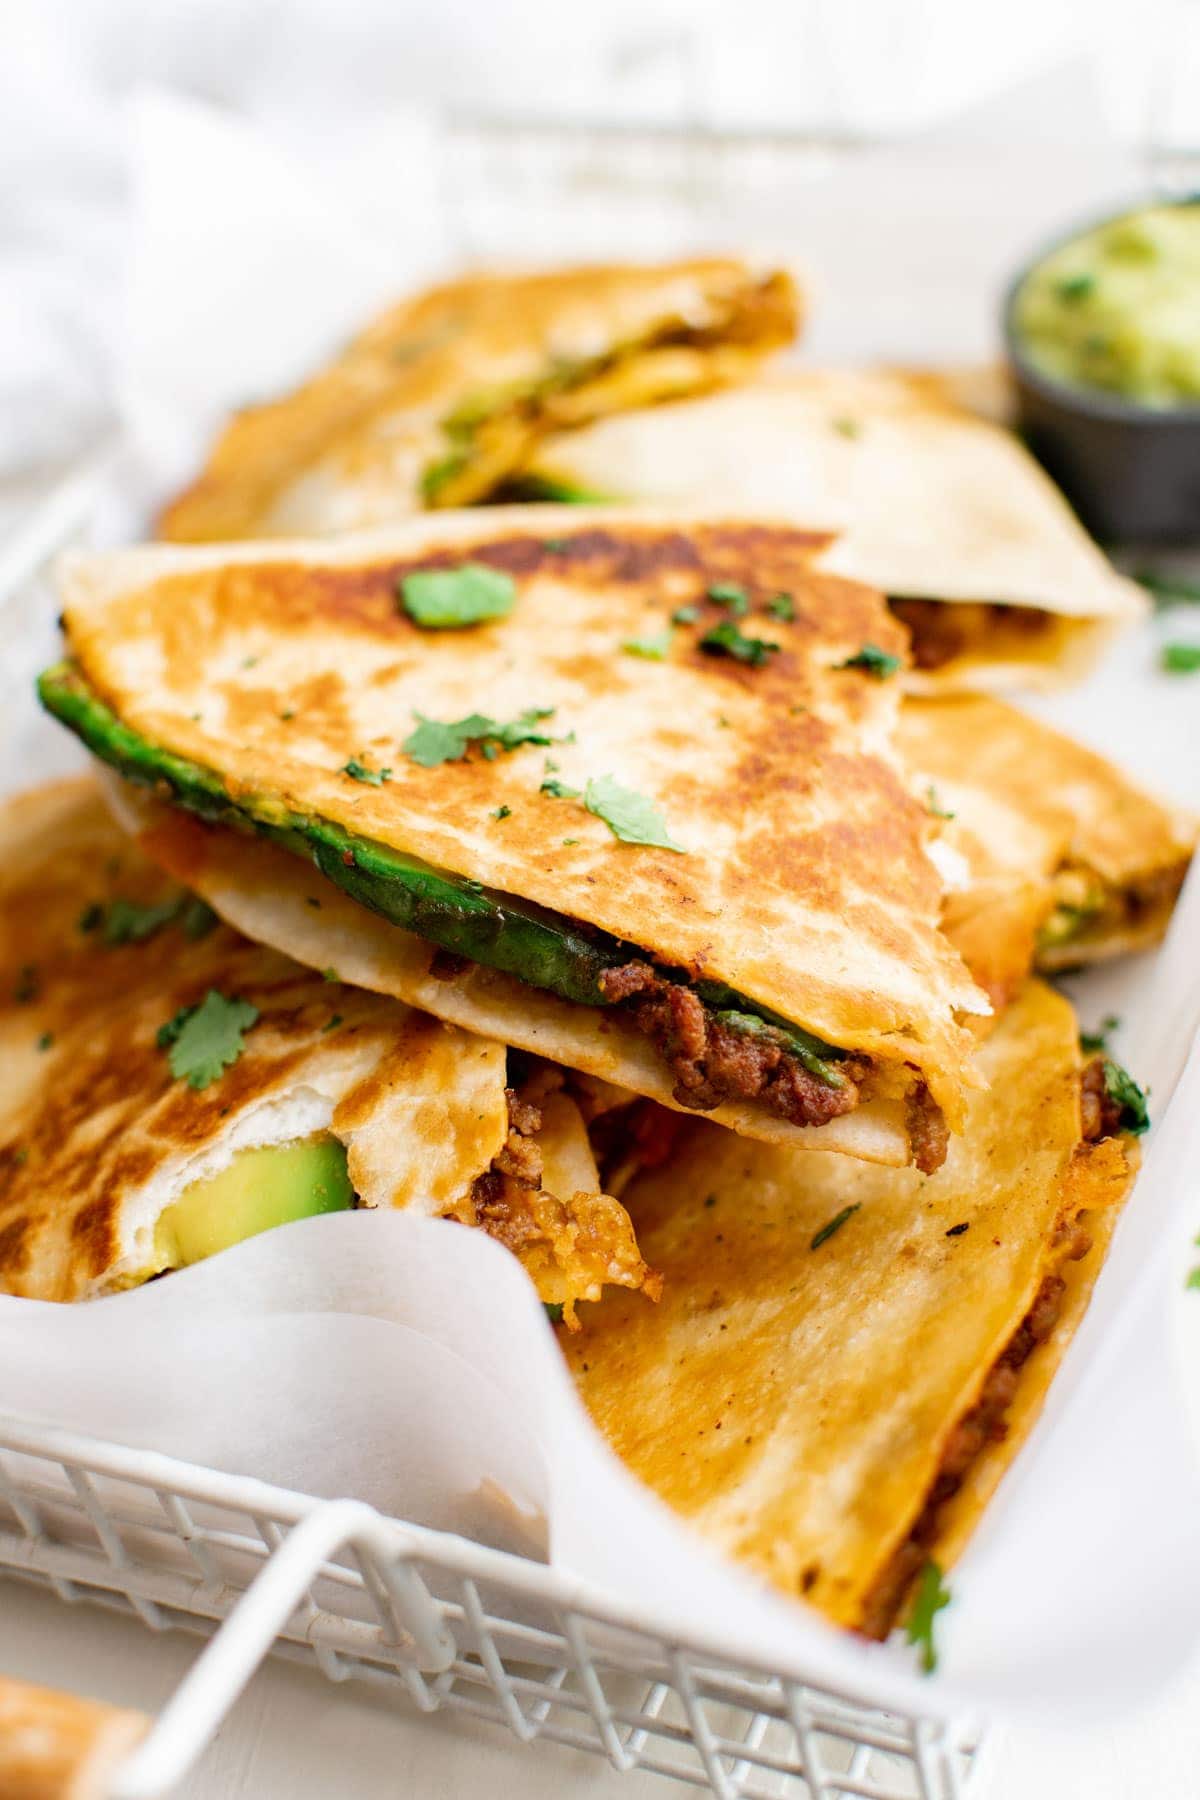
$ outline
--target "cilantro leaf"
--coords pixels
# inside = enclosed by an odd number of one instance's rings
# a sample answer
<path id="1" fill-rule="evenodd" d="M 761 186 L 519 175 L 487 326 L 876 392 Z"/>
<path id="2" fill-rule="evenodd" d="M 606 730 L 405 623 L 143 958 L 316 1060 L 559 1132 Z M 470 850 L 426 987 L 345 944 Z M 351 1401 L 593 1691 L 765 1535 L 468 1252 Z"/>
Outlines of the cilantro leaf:
<path id="1" fill-rule="evenodd" d="M 620 785 L 613 777 L 606 775 L 588 780 L 584 795 L 584 803 L 587 810 L 607 824 L 615 836 L 623 842 L 664 848 L 679 853 L 685 853 L 682 847 L 671 840 L 666 825 L 655 806 L 648 798 Z"/>
<path id="2" fill-rule="evenodd" d="M 907 1643 L 921 1646 L 920 1662 L 923 1673 L 932 1674 L 937 1666 L 937 1653 L 934 1641 L 934 1626 L 936 1614 L 950 1603 L 951 1595 L 942 1578 L 943 1572 L 938 1563 L 930 1558 L 923 1567 L 916 1588 L 905 1630 Z"/>
<path id="3" fill-rule="evenodd" d="M 203 1090 L 220 1078 L 226 1068 L 236 1062 L 244 1047 L 243 1034 L 257 1022 L 260 1013 L 252 1003 L 240 998 L 226 996 L 211 988 L 200 1005 L 182 1009 L 159 1029 L 156 1040 L 160 1049 L 166 1049 L 172 1073 L 177 1079 L 185 1079 L 193 1090 Z"/>
<path id="4" fill-rule="evenodd" d="M 417 625 L 429 629 L 456 629 L 507 616 L 512 610 L 517 597 L 517 587 L 510 575 L 486 565 L 468 562 L 455 569 L 416 571 L 401 578 L 398 595 L 404 609 Z"/>
<path id="5" fill-rule="evenodd" d="M 1200 1267 L 1195 1267 L 1189 1273 L 1185 1282 L 1186 1289 L 1196 1289 L 1200 1288 Z"/>
<path id="6" fill-rule="evenodd" d="M 778 651 L 780 647 L 777 643 L 760 638 L 744 635 L 733 620 L 725 620 L 701 636 L 699 641 L 701 650 L 713 655 L 725 655 L 753 667 L 760 667 L 770 654 Z"/>
<path id="7" fill-rule="evenodd" d="M 563 1322 L 564 1308 L 562 1303 L 549 1303 L 543 1302 L 544 1310 L 549 1321 L 553 1326 Z"/>
<path id="8" fill-rule="evenodd" d="M 218 915 L 199 895 L 189 895 L 184 903 L 180 915 L 183 932 L 188 941 L 195 942 L 207 936 L 218 924 Z"/>
<path id="9" fill-rule="evenodd" d="M 143 942 L 177 918 L 186 902 L 177 895 L 158 903 L 143 904 L 121 897 L 114 898 L 104 911 L 102 935 L 105 943 L 112 946 Z"/>
<path id="10" fill-rule="evenodd" d="M 649 660 L 665 660 L 671 648 L 673 634 L 669 626 L 659 633 L 624 641 L 620 647 L 625 653 Z"/>
<path id="11" fill-rule="evenodd" d="M 345 774 L 355 781 L 378 787 L 391 779 L 391 768 L 371 769 L 356 759 L 352 758 L 338 771 Z"/>
<path id="12" fill-rule="evenodd" d="M 514 721 L 501 723 L 484 715 L 473 714 L 459 721 L 439 722 L 417 713 L 418 726 L 404 741 L 401 748 L 410 759 L 424 767 L 436 767 L 445 762 L 464 760 L 472 744 L 478 744 L 487 760 L 493 760 L 500 750 L 511 751 L 524 744 L 547 745 L 560 741 L 544 731 L 540 722 L 553 714 L 555 708 L 531 708 Z"/>
<path id="13" fill-rule="evenodd" d="M 1109 1037 L 1121 1024 L 1118 1016 L 1109 1014 L 1104 1017 L 1098 1029 L 1093 1032 L 1080 1031 L 1080 1045 L 1083 1052 L 1093 1055 L 1107 1050 Z"/>
<path id="14" fill-rule="evenodd" d="M 1188 674 L 1200 671 L 1200 644 L 1170 643 L 1163 647 L 1161 654 L 1161 666 L 1164 671 L 1175 674 Z"/>
<path id="15" fill-rule="evenodd" d="M 684 604 L 675 609 L 671 615 L 672 622 L 680 625 L 693 623 L 700 617 L 700 608 L 694 604 Z"/>
<path id="16" fill-rule="evenodd" d="M 866 643 L 853 655 L 835 666 L 838 670 L 859 669 L 880 682 L 894 675 L 901 667 L 900 657 L 884 651 L 872 643 Z"/>
<path id="17" fill-rule="evenodd" d="M 765 610 L 772 616 L 786 622 L 795 621 L 795 604 L 792 594 L 785 592 L 779 592 L 767 604 Z"/>
<path id="18" fill-rule="evenodd" d="M 929 812 L 935 817 L 945 820 L 953 820 L 956 816 L 954 811 L 945 809 L 941 804 L 935 786 L 930 784 L 927 790 L 927 803 Z"/>
<path id="19" fill-rule="evenodd" d="M 503 804 L 492 811 L 492 817 L 499 821 L 511 816 L 512 809 L 507 804 Z"/>
<path id="20" fill-rule="evenodd" d="M 581 791 L 570 787 L 555 778 L 547 776 L 540 785 L 539 791 L 551 797 L 559 799 L 573 799 L 581 797 Z"/>
<path id="21" fill-rule="evenodd" d="M 810 1250 L 815 1250 L 819 1248 L 840 1229 L 845 1225 L 852 1215 L 860 1209 L 861 1203 L 854 1203 L 842 1209 L 814 1234 L 810 1243 Z"/>
<path id="22" fill-rule="evenodd" d="M 734 617 L 743 617 L 748 613 L 750 604 L 746 591 L 738 584 L 718 583 L 710 586 L 707 590 L 707 597 L 714 602 L 726 606 Z"/>
<path id="23" fill-rule="evenodd" d="M 1143 1134 L 1149 1127 L 1150 1119 L 1145 1092 L 1123 1067 L 1107 1057 L 1104 1063 L 1104 1076 L 1106 1093 L 1120 1108 L 1119 1127 L 1134 1136 Z"/>

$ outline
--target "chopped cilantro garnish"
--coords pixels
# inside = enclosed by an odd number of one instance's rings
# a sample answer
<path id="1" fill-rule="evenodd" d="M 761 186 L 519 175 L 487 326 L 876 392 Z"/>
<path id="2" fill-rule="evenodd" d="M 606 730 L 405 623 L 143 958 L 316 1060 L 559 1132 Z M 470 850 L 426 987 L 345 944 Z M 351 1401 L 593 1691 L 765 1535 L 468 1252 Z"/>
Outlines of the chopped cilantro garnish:
<path id="1" fill-rule="evenodd" d="M 1133 1135 L 1141 1135 L 1149 1128 L 1150 1120 L 1145 1092 L 1123 1067 L 1107 1057 L 1104 1063 L 1104 1076 L 1106 1093 L 1120 1108 L 1119 1128 Z"/>
<path id="2" fill-rule="evenodd" d="M 866 643 L 857 652 L 835 667 L 840 670 L 859 669 L 873 678 L 882 681 L 894 675 L 901 667 L 900 657 L 884 651 L 872 643 Z"/>
<path id="3" fill-rule="evenodd" d="M 1109 1014 L 1104 1017 L 1098 1029 L 1093 1032 L 1080 1031 L 1080 1046 L 1084 1053 L 1096 1054 L 1107 1050 L 1109 1037 L 1121 1024 L 1118 1016 Z"/>
<path id="4" fill-rule="evenodd" d="M 675 609 L 671 615 L 672 623 L 680 625 L 693 623 L 700 617 L 700 608 L 694 604 L 684 604 Z"/>
<path id="5" fill-rule="evenodd" d="M 569 550 L 569 540 L 562 538 L 553 537 L 542 540 L 542 548 L 552 554 L 561 554 Z"/>
<path id="6" fill-rule="evenodd" d="M 1161 654 L 1161 666 L 1164 671 L 1176 674 L 1186 674 L 1200 671 L 1200 644 L 1171 643 L 1163 647 Z"/>
<path id="7" fill-rule="evenodd" d="M 256 666 L 261 658 L 257 655 L 248 655 L 242 659 L 241 667 L 248 670 Z"/>
<path id="8" fill-rule="evenodd" d="M 935 1615 L 950 1603 L 951 1595 L 942 1578 L 943 1573 L 938 1563 L 930 1558 L 924 1565 L 917 1583 L 905 1630 L 907 1643 L 921 1646 L 920 1662 L 923 1673 L 932 1674 L 937 1666 L 937 1654 L 934 1638 Z"/>
<path id="9" fill-rule="evenodd" d="M 562 1303 L 543 1303 L 545 1312 L 548 1319 L 552 1324 L 558 1324 L 562 1322 L 564 1310 Z"/>
<path id="10" fill-rule="evenodd" d="M 561 839 L 563 847 L 572 847 L 577 845 L 580 841 L 579 839 L 572 837 Z"/>
<path id="11" fill-rule="evenodd" d="M 732 620 L 725 620 L 704 634 L 699 641 L 701 650 L 713 655 L 725 655 L 753 667 L 760 667 L 770 654 L 778 651 L 780 647 L 777 643 L 760 638 L 744 635 Z"/>
<path id="12" fill-rule="evenodd" d="M 953 820 L 957 815 L 951 810 L 945 809 L 940 803 L 936 789 L 931 783 L 927 790 L 927 798 L 928 810 L 933 816 L 945 820 Z"/>
<path id="13" fill-rule="evenodd" d="M 93 901 L 84 907 L 78 918 L 77 927 L 80 932 L 86 935 L 97 929 L 104 917 L 104 907 L 98 902 Z"/>
<path id="14" fill-rule="evenodd" d="M 540 721 L 552 716 L 554 708 L 532 708 L 513 721 L 502 723 L 483 715 L 474 714 L 455 722 L 438 722 L 417 713 L 418 726 L 400 746 L 409 758 L 423 767 L 436 767 L 446 762 L 464 760 L 471 745 L 477 742 L 487 760 L 493 760 L 500 750 L 511 751 L 526 743 L 545 745 L 558 741 L 541 728 Z"/>
<path id="15" fill-rule="evenodd" d="M 492 816 L 497 820 L 502 820 L 511 816 L 512 809 L 507 805 L 502 805 L 493 811 Z"/>
<path id="16" fill-rule="evenodd" d="M 1196 1289 L 1200 1288 L 1200 1267 L 1196 1267 L 1191 1270 L 1188 1275 L 1185 1284 L 1186 1289 Z"/>
<path id="17" fill-rule="evenodd" d="M 290 722 L 295 718 L 296 714 L 294 709 L 286 709 L 280 712 L 279 717 L 282 722 Z"/>
<path id="18" fill-rule="evenodd" d="M 856 439 L 861 435 L 862 427 L 860 422 L 851 417 L 845 416 L 839 416 L 831 420 L 832 427 L 838 434 L 850 439 Z"/>
<path id="19" fill-rule="evenodd" d="M 768 601 L 765 610 L 772 616 L 789 623 L 795 619 L 795 603 L 792 595 L 786 592 L 780 592 Z"/>
<path id="20" fill-rule="evenodd" d="M 217 913 L 202 899 L 196 895 L 189 895 L 184 901 L 180 916 L 183 932 L 188 941 L 198 941 L 209 934 L 216 926 L 218 922 Z"/>
<path id="21" fill-rule="evenodd" d="M 399 586 L 399 598 L 404 609 L 418 626 L 433 629 L 456 629 L 507 616 L 512 610 L 517 597 L 516 583 L 506 572 L 481 564 L 468 562 L 455 569 L 417 571 L 402 577 Z"/>
<path id="22" fill-rule="evenodd" d="M 815 1251 L 844 1226 L 854 1213 L 860 1209 L 861 1203 L 854 1203 L 842 1209 L 814 1234 L 810 1243 L 810 1249 Z"/>
<path id="23" fill-rule="evenodd" d="M 588 780 L 584 796 L 584 803 L 587 810 L 607 824 L 615 836 L 623 842 L 663 848 L 683 854 L 683 847 L 671 841 L 666 825 L 654 804 L 646 797 L 619 784 L 613 777 L 606 775 Z"/>
<path id="24" fill-rule="evenodd" d="M 45 1052 L 52 1046 L 54 1041 L 53 1034 L 47 1031 L 41 1034 L 38 1040 L 37 1048 L 41 1052 Z"/>
<path id="25" fill-rule="evenodd" d="M 238 1059 L 244 1047 L 243 1036 L 259 1019 L 259 1011 L 253 1004 L 241 998 L 225 996 L 211 988 L 200 1005 L 182 1009 L 158 1030 L 157 1045 L 167 1051 L 172 1074 L 178 1079 L 186 1079 L 191 1088 L 202 1091 L 215 1081 Z"/>
<path id="26" fill-rule="evenodd" d="M 343 1015 L 335 1013 L 326 1022 L 322 1028 L 322 1033 L 327 1033 L 335 1029 L 343 1023 Z"/>
<path id="27" fill-rule="evenodd" d="M 625 653 L 649 660 L 665 660 L 670 650 L 672 641 L 672 631 L 669 627 L 659 633 L 623 641 L 621 648 Z"/>
<path id="28" fill-rule="evenodd" d="M 714 602 L 726 606 L 734 617 L 743 617 L 748 613 L 750 604 L 749 598 L 744 588 L 736 584 L 718 583 L 710 586 L 707 590 L 707 597 Z"/>
<path id="29" fill-rule="evenodd" d="M 342 979 L 339 972 L 336 968 L 330 966 L 323 969 L 321 972 L 323 980 L 329 983 L 340 983 Z"/>
<path id="30" fill-rule="evenodd" d="M 1136 572 L 1135 579 L 1151 593 L 1157 610 L 1165 610 L 1177 604 L 1200 604 L 1200 583 L 1176 575 L 1147 570 Z"/>
<path id="31" fill-rule="evenodd" d="M 371 769 L 356 759 L 352 758 L 338 771 L 358 782 L 378 787 L 391 779 L 391 768 Z"/>
<path id="32" fill-rule="evenodd" d="M 177 918 L 185 902 L 177 895 L 163 902 L 143 904 L 121 897 L 114 898 L 105 910 L 103 936 L 105 943 L 112 946 L 143 942 Z"/>
<path id="33" fill-rule="evenodd" d="M 541 781 L 539 792 L 558 799 L 573 799 L 581 797 L 581 791 L 568 786 L 556 778 L 548 776 Z"/>

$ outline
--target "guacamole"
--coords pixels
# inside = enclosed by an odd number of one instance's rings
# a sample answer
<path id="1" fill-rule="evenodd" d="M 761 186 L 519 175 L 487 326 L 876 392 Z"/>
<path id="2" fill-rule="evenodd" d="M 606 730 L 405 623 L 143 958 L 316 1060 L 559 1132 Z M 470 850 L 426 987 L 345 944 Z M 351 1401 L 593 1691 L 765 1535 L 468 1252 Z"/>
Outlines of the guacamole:
<path id="1" fill-rule="evenodd" d="M 1040 373 L 1070 384 L 1106 391 L 1142 405 L 1165 408 L 1200 405 L 1200 202 L 1156 205 L 1112 220 L 1056 249 L 1030 272 L 1018 290 L 1012 319 L 1028 360 Z"/>

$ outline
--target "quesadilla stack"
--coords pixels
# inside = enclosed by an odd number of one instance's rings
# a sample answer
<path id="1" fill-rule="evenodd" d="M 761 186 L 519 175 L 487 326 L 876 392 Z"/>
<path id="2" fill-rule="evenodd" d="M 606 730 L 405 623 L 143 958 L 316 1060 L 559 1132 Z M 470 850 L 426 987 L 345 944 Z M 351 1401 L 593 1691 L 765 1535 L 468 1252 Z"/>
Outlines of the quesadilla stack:
<path id="1" fill-rule="evenodd" d="M 737 1140 L 704 1124 L 685 1127 L 671 1162 L 636 1179 L 624 1196 L 644 1250 L 664 1275 L 663 1301 L 655 1309 L 618 1294 L 583 1312 L 584 1331 L 564 1348 L 584 1401 L 621 1459 L 710 1542 L 845 1627 L 884 1637 L 928 1558 L 945 1567 L 959 1551 L 1033 1421 L 1089 1295 L 1131 1176 L 1130 1118 L 1082 1071 L 1074 1014 L 1066 1001 L 1035 980 L 1025 988 L 981 1050 L 989 1089 L 970 1097 L 966 1127 L 933 1177 Z"/>
<path id="2" fill-rule="evenodd" d="M 882 589 L 913 636 L 908 688 L 921 691 L 1051 684 L 1081 674 L 1113 632 L 1145 613 L 1146 599 L 1137 585 L 1118 575 L 1081 527 L 1057 489 L 1012 433 L 956 407 L 923 378 L 869 370 L 803 370 L 710 397 L 630 413 L 543 440 L 532 455 L 530 474 L 563 494 L 662 504 L 696 503 L 718 496 L 722 504 L 764 509 L 809 529 L 837 532 L 824 561 L 827 568 Z"/>
<path id="3" fill-rule="evenodd" d="M 91 781 L 75 780 L 28 792 L 0 809 L 0 1291 L 47 1300 L 80 1300 L 135 1285 L 281 1222 L 354 1206 L 396 1206 L 481 1226 L 519 1254 L 544 1300 L 567 1311 L 612 1281 L 657 1291 L 620 1204 L 602 1194 L 582 1115 L 560 1071 L 530 1067 L 515 1089 L 504 1046 L 344 984 L 332 968 L 323 977 L 239 937 L 196 898 L 147 862 L 114 822 Z"/>
<path id="4" fill-rule="evenodd" d="M 451 1021 L 679 1109 L 701 1110 L 747 1134 L 931 1169 L 941 1161 L 973 1077 L 964 1017 L 988 1006 L 937 927 L 942 885 L 925 846 L 935 822 L 907 787 L 890 748 L 905 637 L 875 592 L 813 569 L 814 539 L 791 529 L 746 521 L 698 524 L 687 517 L 520 510 L 415 521 L 383 538 L 193 551 L 156 548 L 68 560 L 61 578 L 69 661 L 42 678 L 42 701 L 152 805 L 142 816 L 152 853 L 249 935 Z"/>
<path id="5" fill-rule="evenodd" d="M 329 534 L 389 523 L 425 506 L 456 507 L 483 498 L 522 467 L 542 434 L 634 407 L 711 389 L 750 376 L 764 355 L 793 339 L 798 325 L 798 297 L 784 271 L 757 272 L 738 260 L 714 259 L 646 267 L 589 267 L 523 275 L 465 277 L 400 303 L 359 333 L 335 361 L 281 400 L 240 413 L 220 438 L 202 475 L 161 515 L 160 534 L 177 542 Z"/>
<path id="6" fill-rule="evenodd" d="M 1004 703 L 980 695 L 905 701 L 896 739 L 915 782 L 944 821 L 943 840 L 963 857 L 968 875 L 946 899 L 942 925 L 995 1005 L 1002 1006 L 1033 966 L 1048 972 L 1082 966 L 1156 945 L 1165 932 L 1196 842 L 1196 822 L 1147 793 L 1099 755 Z"/>

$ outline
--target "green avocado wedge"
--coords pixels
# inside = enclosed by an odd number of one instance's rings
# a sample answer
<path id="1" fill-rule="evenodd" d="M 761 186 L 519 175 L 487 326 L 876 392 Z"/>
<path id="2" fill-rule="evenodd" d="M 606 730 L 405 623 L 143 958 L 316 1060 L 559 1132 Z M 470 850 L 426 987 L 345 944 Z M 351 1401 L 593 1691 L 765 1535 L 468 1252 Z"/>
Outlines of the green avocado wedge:
<path id="1" fill-rule="evenodd" d="M 608 1006 L 599 977 L 638 956 L 638 949 L 602 932 L 584 931 L 571 920 L 429 865 L 375 841 L 356 836 L 324 817 L 291 812 L 267 796 L 243 796 L 235 803 L 215 773 L 158 746 L 124 724 L 98 696 L 75 665 L 65 660 L 41 674 L 37 688 L 42 705 L 78 736 L 93 753 L 131 782 L 153 787 L 164 798 L 207 821 L 265 837 L 291 853 L 312 860 L 323 875 L 359 903 L 403 929 L 447 950 L 583 1005 Z M 812 1074 L 834 1088 L 845 1084 L 835 1062 L 844 1054 L 717 981 L 688 982 L 684 973 L 660 968 L 660 975 L 693 987 L 699 998 L 736 1029 L 773 1036 Z"/>
<path id="2" fill-rule="evenodd" d="M 226 1167 L 214 1175 L 193 1183 L 168 1207 L 156 1225 L 156 1253 L 166 1268 L 187 1266 L 280 1224 L 355 1207 L 355 1194 L 349 1179 L 345 1148 L 331 1136 L 323 1134 L 307 1140 L 240 1150 Z"/>

